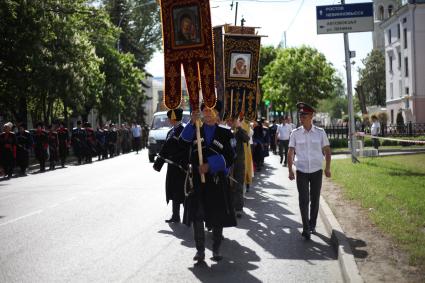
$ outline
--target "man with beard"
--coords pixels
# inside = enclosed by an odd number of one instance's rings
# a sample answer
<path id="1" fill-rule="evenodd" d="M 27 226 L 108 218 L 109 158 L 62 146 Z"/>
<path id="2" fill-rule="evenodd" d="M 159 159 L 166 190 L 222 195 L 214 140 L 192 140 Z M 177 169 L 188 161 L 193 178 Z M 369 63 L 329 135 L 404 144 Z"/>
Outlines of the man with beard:
<path id="1" fill-rule="evenodd" d="M 236 219 L 228 183 L 228 176 L 229 168 L 232 166 L 235 155 L 231 145 L 232 133 L 227 129 L 218 126 L 217 119 L 221 109 L 221 103 L 217 101 L 215 108 L 211 109 L 202 104 L 201 109 L 203 116 L 203 124 L 200 128 L 203 160 L 199 163 L 195 122 L 199 119 L 199 111 L 192 112 L 191 121 L 184 129 L 181 135 L 181 143 L 190 149 L 190 161 L 193 167 L 193 192 L 187 197 L 186 201 L 184 217 L 184 223 L 189 225 L 193 222 L 194 236 L 197 252 L 193 259 L 197 261 L 203 261 L 205 258 L 205 233 L 204 222 L 207 228 L 212 229 L 213 239 L 213 260 L 221 260 L 220 249 L 223 233 L 223 227 L 229 227 L 236 226 Z M 204 183 L 200 180 L 202 175 L 206 178 Z"/>

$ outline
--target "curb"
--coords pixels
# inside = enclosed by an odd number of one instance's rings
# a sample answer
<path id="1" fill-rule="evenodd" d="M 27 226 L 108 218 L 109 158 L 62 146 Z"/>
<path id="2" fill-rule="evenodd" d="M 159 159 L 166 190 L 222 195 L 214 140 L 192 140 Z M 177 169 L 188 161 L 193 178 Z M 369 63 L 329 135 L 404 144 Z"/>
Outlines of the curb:
<path id="1" fill-rule="evenodd" d="M 320 197 L 321 204 L 319 210 L 320 215 L 325 225 L 325 228 L 331 236 L 331 240 L 334 245 L 337 252 L 338 260 L 341 270 L 344 282 L 356 283 L 360 283 L 365 282 L 361 276 L 356 263 L 349 243 L 341 227 L 324 198 Z"/>

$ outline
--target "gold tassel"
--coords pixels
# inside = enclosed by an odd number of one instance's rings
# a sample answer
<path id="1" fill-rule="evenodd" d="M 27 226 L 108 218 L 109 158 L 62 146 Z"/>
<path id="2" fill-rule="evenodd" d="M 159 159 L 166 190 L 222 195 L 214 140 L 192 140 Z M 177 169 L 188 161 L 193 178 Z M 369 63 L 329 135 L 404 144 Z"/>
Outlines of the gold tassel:
<path id="1" fill-rule="evenodd" d="M 176 111 L 172 110 L 171 115 L 171 120 L 176 120 L 176 117 L 175 112 Z"/>

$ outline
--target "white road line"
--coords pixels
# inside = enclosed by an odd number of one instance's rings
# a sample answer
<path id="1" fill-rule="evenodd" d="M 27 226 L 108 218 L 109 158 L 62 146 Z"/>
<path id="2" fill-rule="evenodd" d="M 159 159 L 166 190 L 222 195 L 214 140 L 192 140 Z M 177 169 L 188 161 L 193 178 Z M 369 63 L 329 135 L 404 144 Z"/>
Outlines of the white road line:
<path id="1" fill-rule="evenodd" d="M 34 215 L 39 214 L 43 212 L 43 210 L 38 210 L 33 212 L 17 218 L 1 223 L 0 222 L 0 227 L 3 226 L 16 222 L 23 219 Z"/>

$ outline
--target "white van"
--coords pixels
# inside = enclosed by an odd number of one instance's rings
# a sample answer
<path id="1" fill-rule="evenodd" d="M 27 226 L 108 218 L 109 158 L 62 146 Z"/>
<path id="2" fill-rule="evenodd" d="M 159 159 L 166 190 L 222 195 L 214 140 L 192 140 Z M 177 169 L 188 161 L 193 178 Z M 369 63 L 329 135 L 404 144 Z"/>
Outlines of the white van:
<path id="1" fill-rule="evenodd" d="M 167 115 L 167 111 L 162 111 L 154 113 L 154 114 L 149 132 L 148 141 L 148 154 L 150 162 L 154 162 L 155 157 L 161 149 L 165 141 L 168 132 L 171 128 Z M 190 121 L 190 111 L 183 111 L 182 123 L 185 125 Z"/>

